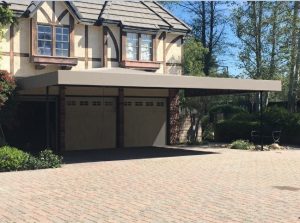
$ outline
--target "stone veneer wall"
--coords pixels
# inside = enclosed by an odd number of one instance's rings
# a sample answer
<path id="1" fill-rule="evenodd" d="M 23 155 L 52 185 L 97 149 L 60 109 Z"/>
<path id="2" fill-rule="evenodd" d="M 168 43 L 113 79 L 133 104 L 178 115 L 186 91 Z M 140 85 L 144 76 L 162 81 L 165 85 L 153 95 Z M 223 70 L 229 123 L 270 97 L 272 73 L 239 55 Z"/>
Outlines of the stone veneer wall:
<path id="1" fill-rule="evenodd" d="M 169 91 L 169 95 L 168 114 L 168 144 L 173 145 L 177 144 L 179 143 L 180 127 L 179 105 L 179 98 L 178 89 L 170 89 Z"/>

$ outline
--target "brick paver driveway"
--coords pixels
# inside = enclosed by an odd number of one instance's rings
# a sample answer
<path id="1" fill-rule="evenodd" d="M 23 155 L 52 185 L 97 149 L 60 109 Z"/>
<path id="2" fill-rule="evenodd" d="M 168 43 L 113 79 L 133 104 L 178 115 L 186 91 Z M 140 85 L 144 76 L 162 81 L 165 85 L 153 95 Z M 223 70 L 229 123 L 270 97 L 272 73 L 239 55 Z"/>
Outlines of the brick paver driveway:
<path id="1" fill-rule="evenodd" d="M 0 222 L 134 222 L 261 222 L 300 222 L 300 150 L 261 152 L 237 151 L 226 149 L 191 148 L 183 150 L 168 150 L 152 148 L 146 151 L 129 150 L 124 152 L 119 156 L 114 153 L 107 156 L 91 154 L 92 161 L 101 160 L 97 162 L 80 162 L 87 161 L 89 157 L 78 155 L 82 159 L 69 158 L 78 163 L 68 164 L 59 169 L 54 169 L 4 173 L 0 173 Z M 212 153 L 201 153 L 199 150 Z"/>

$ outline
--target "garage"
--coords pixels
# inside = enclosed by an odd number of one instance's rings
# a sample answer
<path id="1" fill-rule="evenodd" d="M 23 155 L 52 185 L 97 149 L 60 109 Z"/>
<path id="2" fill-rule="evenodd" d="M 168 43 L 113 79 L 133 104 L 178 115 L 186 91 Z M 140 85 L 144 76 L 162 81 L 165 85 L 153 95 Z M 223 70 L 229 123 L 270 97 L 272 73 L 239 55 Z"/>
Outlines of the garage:
<path id="1" fill-rule="evenodd" d="M 167 113 L 166 98 L 128 98 L 124 98 L 124 143 L 125 147 L 153 146 L 162 146 L 166 145 L 166 127 Z"/>
<path id="2" fill-rule="evenodd" d="M 65 136 L 66 150 L 83 150 L 88 149 L 111 148 L 116 148 L 116 99 L 111 97 L 66 97 L 65 104 Z"/>

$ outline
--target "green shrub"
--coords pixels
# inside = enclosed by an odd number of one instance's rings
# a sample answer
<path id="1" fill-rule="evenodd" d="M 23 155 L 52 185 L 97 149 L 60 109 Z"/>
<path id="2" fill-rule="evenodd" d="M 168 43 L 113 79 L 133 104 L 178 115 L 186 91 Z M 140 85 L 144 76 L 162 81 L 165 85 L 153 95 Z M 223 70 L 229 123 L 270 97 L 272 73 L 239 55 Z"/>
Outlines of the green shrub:
<path id="1" fill-rule="evenodd" d="M 43 168 L 43 164 L 40 159 L 36 158 L 38 157 L 30 156 L 28 160 L 27 159 L 26 168 L 28 170 L 41 169 Z"/>
<path id="2" fill-rule="evenodd" d="M 264 143 L 273 143 L 272 135 L 272 131 L 276 131 L 281 130 L 280 143 L 285 144 L 300 144 L 300 113 L 289 113 L 286 109 L 278 107 L 268 107 L 263 113 L 263 133 L 265 137 L 264 139 Z M 251 140 L 251 130 L 260 131 L 260 119 L 259 114 L 250 114 L 245 112 L 241 112 L 234 115 L 230 118 L 226 120 L 220 122 L 214 125 L 214 133 L 215 141 L 224 142 L 230 142 L 239 139 L 247 140 Z"/>
<path id="3" fill-rule="evenodd" d="M 62 157 L 59 156 L 53 153 L 52 150 L 48 149 L 47 149 L 40 152 L 38 158 L 41 163 L 41 168 L 56 168 L 61 166 L 62 162 Z"/>
<path id="4" fill-rule="evenodd" d="M 237 140 L 233 142 L 232 143 L 230 147 L 232 149 L 248 150 L 250 150 L 253 145 L 250 143 L 248 142 L 250 141 L 241 140 Z"/>
<path id="5" fill-rule="evenodd" d="M 3 171 L 9 171 L 22 170 L 26 169 L 28 158 L 29 160 L 30 155 L 16 148 L 8 146 L 4 146 L 0 148 L 0 172 Z"/>
<path id="6" fill-rule="evenodd" d="M 16 148 L 8 146 L 3 146 L 5 147 L 0 147 L 0 172 L 6 171 L 29 170 L 37 169 L 54 168 L 60 167 L 62 163 L 62 157 L 56 155 L 51 151 L 53 150 L 48 149 L 41 151 L 37 157 L 35 157 Z"/>
<path id="7" fill-rule="evenodd" d="M 217 105 L 212 107 L 209 112 L 210 116 L 215 116 L 217 114 L 221 113 L 223 114 L 225 119 L 227 119 L 231 118 L 234 114 L 247 113 L 246 110 L 240 107 L 232 105 L 226 104 L 220 104 L 222 105 Z"/>
<path id="8" fill-rule="evenodd" d="M 259 117 L 258 119 L 257 115 L 248 113 L 246 112 L 241 112 L 243 113 L 238 113 L 233 115 L 230 120 L 234 121 L 238 121 L 253 122 L 258 121 Z"/>
<path id="9" fill-rule="evenodd" d="M 222 142 L 231 142 L 235 140 L 242 139 L 250 141 L 251 139 L 251 131 L 254 130 L 258 130 L 259 128 L 259 122 L 238 121 L 229 120 L 225 120 L 216 124 L 214 127 L 215 132 L 214 133 L 215 141 Z"/>

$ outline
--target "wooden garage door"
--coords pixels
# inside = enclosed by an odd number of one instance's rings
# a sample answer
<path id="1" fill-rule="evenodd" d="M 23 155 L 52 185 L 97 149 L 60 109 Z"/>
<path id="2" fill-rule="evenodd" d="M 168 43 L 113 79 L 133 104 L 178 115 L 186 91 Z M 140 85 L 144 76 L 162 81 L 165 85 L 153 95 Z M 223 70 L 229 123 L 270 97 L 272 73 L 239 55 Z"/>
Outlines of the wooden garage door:
<path id="1" fill-rule="evenodd" d="M 115 98 L 97 97 L 66 97 L 66 112 L 65 116 L 66 122 L 66 150 L 80 150 L 89 149 L 110 148 L 114 148 L 116 145 L 116 103 Z"/>
<path id="2" fill-rule="evenodd" d="M 166 145 L 166 116 L 167 112 L 166 105 L 166 98 L 125 98 L 124 103 L 124 143 L 126 147 L 149 146 L 161 146 Z"/>

